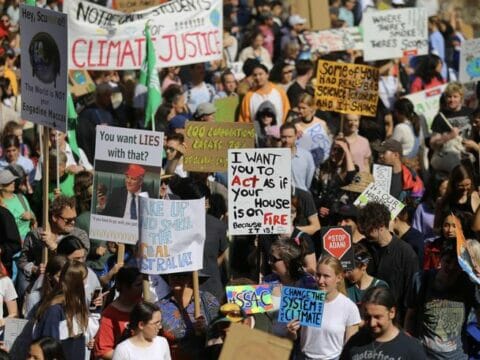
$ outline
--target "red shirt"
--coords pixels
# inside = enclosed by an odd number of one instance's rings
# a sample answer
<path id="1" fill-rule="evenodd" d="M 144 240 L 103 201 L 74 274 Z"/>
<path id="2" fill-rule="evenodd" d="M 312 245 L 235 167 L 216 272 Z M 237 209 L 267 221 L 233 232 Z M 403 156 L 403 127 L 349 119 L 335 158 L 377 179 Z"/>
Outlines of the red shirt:
<path id="1" fill-rule="evenodd" d="M 99 328 L 95 338 L 94 353 L 95 357 L 101 357 L 105 354 L 114 349 L 118 343 L 125 329 L 130 317 L 130 312 L 124 312 L 119 310 L 111 304 L 102 312 Z"/>

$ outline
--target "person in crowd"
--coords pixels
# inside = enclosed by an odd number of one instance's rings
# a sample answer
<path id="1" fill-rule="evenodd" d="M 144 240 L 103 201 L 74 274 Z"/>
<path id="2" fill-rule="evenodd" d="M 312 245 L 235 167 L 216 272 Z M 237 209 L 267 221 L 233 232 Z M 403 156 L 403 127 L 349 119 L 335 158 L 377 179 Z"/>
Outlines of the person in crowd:
<path id="1" fill-rule="evenodd" d="M 30 159 L 31 151 L 31 144 L 26 144 L 23 133 L 23 126 L 15 121 L 10 121 L 6 123 L 2 135 L 4 139 L 9 135 L 14 135 L 18 138 L 20 145 L 20 155 Z"/>
<path id="2" fill-rule="evenodd" d="M 272 133 L 277 132 L 279 137 L 279 127 L 277 124 L 277 118 L 274 105 L 268 100 L 265 100 L 260 106 L 256 114 L 254 124 L 256 136 L 256 146 L 260 148 L 269 147 L 273 147 L 272 137 Z"/>
<path id="3" fill-rule="evenodd" d="M 295 68 L 296 76 L 294 81 L 288 89 L 287 94 L 291 107 L 295 110 L 298 105 L 299 99 L 303 94 L 307 92 L 311 80 L 314 74 L 314 67 L 312 61 L 308 60 L 298 59 L 295 64 Z"/>
<path id="4" fill-rule="evenodd" d="M 295 222 L 296 228 L 312 237 L 320 230 L 320 224 L 317 210 L 314 199 L 311 193 L 307 191 L 297 188 L 292 188 L 292 198 L 296 198 L 297 202 L 296 207 L 297 212 L 296 213 Z"/>
<path id="5" fill-rule="evenodd" d="M 65 172 L 70 173 L 77 174 L 82 171 L 93 171 L 93 167 L 82 149 L 78 147 L 78 153 L 74 152 L 69 144 L 67 140 L 67 134 L 50 128 L 50 141 L 52 149 L 56 148 L 58 140 L 58 149 L 64 152 L 67 157 L 66 167 Z"/>
<path id="6" fill-rule="evenodd" d="M 337 225 L 340 226 L 349 226 L 352 234 L 352 243 L 357 244 L 362 243 L 365 239 L 364 235 L 360 233 L 357 221 L 358 215 L 358 211 L 357 207 L 352 204 L 345 204 L 339 208 L 335 215 L 336 215 Z"/>
<path id="7" fill-rule="evenodd" d="M 393 133 L 391 138 L 401 143 L 402 147 L 402 156 L 408 159 L 415 158 L 418 154 L 423 136 L 420 125 L 420 120 L 415 111 L 413 103 L 406 98 L 401 98 L 394 103 L 393 110 L 394 126 Z"/>
<path id="8" fill-rule="evenodd" d="M 206 71 L 205 70 L 205 63 L 196 63 L 198 64 L 193 64 L 189 67 L 190 71 L 190 80 L 185 86 L 185 94 L 186 103 L 189 109 L 190 113 L 195 113 L 198 105 L 202 103 L 213 103 L 214 100 L 218 98 L 218 96 L 214 87 L 214 86 L 209 83 L 205 82 Z"/>
<path id="9" fill-rule="evenodd" d="M 367 358 L 377 359 L 383 357 L 398 359 L 413 360 L 425 360 L 427 358 L 419 342 L 415 339 L 409 336 L 397 326 L 397 304 L 392 291 L 383 287 L 372 287 L 365 294 L 363 298 L 363 311 L 365 324 L 359 332 L 349 339 L 342 352 L 339 360 L 369 359 Z"/>
<path id="10" fill-rule="evenodd" d="M 178 133 L 170 135 L 167 139 L 165 149 L 167 162 L 165 164 L 165 174 L 170 175 L 176 175 L 182 178 L 188 177 L 188 173 L 184 170 L 183 157 L 186 150 L 184 140 L 184 136 Z"/>
<path id="11" fill-rule="evenodd" d="M 291 44 L 296 47 L 298 52 L 299 44 L 299 35 L 303 33 L 306 29 L 306 25 L 307 21 L 306 19 L 297 14 L 293 14 L 289 17 L 287 22 L 289 26 L 288 32 L 284 34 L 281 40 L 281 47 L 285 54 L 285 49 Z"/>
<path id="12" fill-rule="evenodd" d="M 410 244 L 413 249 L 417 255 L 419 262 L 419 267 L 422 268 L 424 259 L 424 254 L 425 238 L 422 233 L 411 226 L 410 216 L 408 207 L 404 207 L 402 210 L 393 221 L 393 232 L 402 240 Z"/>
<path id="13" fill-rule="evenodd" d="M 0 241 L 0 258 L 5 267 L 9 274 L 13 273 L 12 272 L 12 257 L 21 250 L 21 240 L 20 234 L 16 225 L 15 219 L 11 212 L 4 206 L 2 201 L 0 197 L 0 234 L 2 234 L 2 237 Z"/>
<path id="14" fill-rule="evenodd" d="M 31 344 L 26 360 L 68 360 L 65 356 L 61 343 L 56 339 L 50 336 L 46 336 L 37 340 Z"/>
<path id="15" fill-rule="evenodd" d="M 21 144 L 17 136 L 13 135 L 8 135 L 3 137 L 2 145 L 3 153 L 2 157 L 0 159 L 0 170 L 2 170 L 9 166 L 14 164 L 22 166 L 23 170 L 27 175 L 31 184 L 35 174 L 33 161 L 28 158 L 22 155 L 21 152 Z"/>
<path id="16" fill-rule="evenodd" d="M 162 314 L 159 308 L 154 304 L 142 301 L 136 304 L 131 311 L 130 318 L 127 331 L 130 332 L 129 337 L 117 346 L 113 354 L 113 360 L 134 360 L 144 358 L 149 358 L 153 355 L 158 359 L 167 360 L 171 359 L 169 347 L 167 341 L 164 337 L 158 336 L 158 332 L 162 327 Z"/>
<path id="17" fill-rule="evenodd" d="M 200 104 L 199 104 L 194 114 L 193 113 L 193 118 L 195 121 L 208 122 L 213 122 L 215 121 L 215 117 L 216 109 L 214 104 L 210 103 L 202 103 Z"/>
<path id="18" fill-rule="evenodd" d="M 438 16 L 435 15 L 428 18 L 429 43 L 430 53 L 434 54 L 440 58 L 442 64 L 442 68 L 440 70 L 443 79 L 447 79 L 447 72 L 446 55 L 445 50 L 446 48 L 445 43 L 445 39 L 440 31 L 441 27 L 441 23 Z"/>
<path id="19" fill-rule="evenodd" d="M 320 258 L 318 262 L 316 271 L 317 283 L 319 289 L 327 292 L 323 311 L 322 324 L 321 328 L 313 327 L 301 327 L 299 320 L 293 320 L 288 323 L 287 329 L 291 338 L 295 340 L 299 337 L 301 354 L 306 358 L 336 359 L 340 356 L 344 343 L 347 341 L 358 331 L 361 320 L 359 311 L 357 307 L 345 294 L 345 285 L 343 275 L 343 269 L 339 259 L 326 255 Z"/>
<path id="20" fill-rule="evenodd" d="M 295 67 L 291 64 L 287 62 L 281 62 L 275 64 L 271 70 L 269 78 L 270 81 L 280 86 L 287 92 L 289 87 L 292 83 L 294 76 Z"/>
<path id="21" fill-rule="evenodd" d="M 170 67 L 164 68 L 160 71 L 160 75 L 161 89 L 163 93 L 169 86 L 173 84 L 181 86 L 182 84 L 181 80 L 179 76 L 180 68 L 179 66 L 173 66 L 175 67 Z"/>
<path id="22" fill-rule="evenodd" d="M 237 89 L 238 83 L 236 78 L 234 74 L 231 70 L 226 70 L 222 72 L 221 77 L 221 81 L 223 89 L 222 91 L 218 93 L 219 98 L 229 97 L 231 97 L 229 96 L 238 97 Z"/>
<path id="23" fill-rule="evenodd" d="M 339 13 L 338 18 L 341 20 L 345 21 L 347 26 L 349 27 L 353 27 L 354 25 L 354 15 L 353 10 L 355 6 L 357 1 L 355 0 L 342 0 L 342 5 L 339 9 Z"/>
<path id="24" fill-rule="evenodd" d="M 418 60 L 417 66 L 415 71 L 415 75 L 411 84 L 410 93 L 414 93 L 433 88 L 444 84 L 444 79 L 441 74 L 443 62 L 439 56 L 433 54 L 429 54 L 422 57 Z"/>
<path id="25" fill-rule="evenodd" d="M 249 58 L 253 59 L 257 59 L 260 63 L 270 70 L 273 66 L 271 57 L 267 49 L 263 47 L 264 41 L 264 36 L 261 31 L 255 30 L 251 34 L 249 40 L 249 46 L 240 51 L 239 56 L 239 61 L 244 62 Z"/>
<path id="26" fill-rule="evenodd" d="M 358 168 L 360 172 L 370 172 L 370 165 L 372 153 L 368 139 L 358 134 L 360 123 L 360 116 L 352 114 L 346 114 L 344 118 L 344 122 L 343 135 L 349 146 L 350 151 L 354 163 Z"/>
<path id="27" fill-rule="evenodd" d="M 260 106 L 265 100 L 269 100 L 274 105 L 277 116 L 278 122 L 283 123 L 290 108 L 288 98 L 284 90 L 280 87 L 268 81 L 269 70 L 266 66 L 258 62 L 256 62 L 251 69 L 254 82 L 254 87 L 247 92 L 241 103 L 240 107 L 239 122 L 253 122 L 253 121 Z"/>

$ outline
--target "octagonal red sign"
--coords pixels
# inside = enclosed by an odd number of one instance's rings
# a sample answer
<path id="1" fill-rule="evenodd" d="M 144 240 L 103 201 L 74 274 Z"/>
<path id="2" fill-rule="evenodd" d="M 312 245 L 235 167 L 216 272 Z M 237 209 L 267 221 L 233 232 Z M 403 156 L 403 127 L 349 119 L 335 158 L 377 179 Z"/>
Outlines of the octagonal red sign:
<path id="1" fill-rule="evenodd" d="M 332 228 L 327 231 L 323 237 L 325 251 L 337 259 L 341 259 L 348 251 L 352 246 L 350 234 L 346 230 L 342 228 Z"/>

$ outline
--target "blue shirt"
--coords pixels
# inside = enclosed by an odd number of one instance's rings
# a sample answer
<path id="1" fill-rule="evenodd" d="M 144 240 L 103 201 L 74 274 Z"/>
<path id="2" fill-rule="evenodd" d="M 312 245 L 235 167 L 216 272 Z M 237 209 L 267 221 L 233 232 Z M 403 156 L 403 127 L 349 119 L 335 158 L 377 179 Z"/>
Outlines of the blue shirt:
<path id="1" fill-rule="evenodd" d="M 308 151 L 299 147 L 296 147 L 295 155 L 292 156 L 292 178 L 294 187 L 297 187 L 305 191 L 309 191 L 315 171 L 315 166 L 312 154 Z"/>

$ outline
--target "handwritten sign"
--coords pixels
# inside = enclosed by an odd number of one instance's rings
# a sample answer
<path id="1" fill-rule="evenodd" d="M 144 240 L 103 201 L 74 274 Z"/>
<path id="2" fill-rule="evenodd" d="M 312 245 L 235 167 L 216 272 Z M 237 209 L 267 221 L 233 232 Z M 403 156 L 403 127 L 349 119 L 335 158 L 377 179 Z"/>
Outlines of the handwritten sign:
<path id="1" fill-rule="evenodd" d="M 293 320 L 299 320 L 302 326 L 321 327 L 326 295 L 325 291 L 314 290 L 284 286 L 282 288 L 280 309 L 278 317 L 279 322 L 287 323 Z"/>
<path id="2" fill-rule="evenodd" d="M 147 274 L 166 274 L 199 270 L 203 268 L 203 251 L 205 240 L 205 218 L 205 199 L 193 200 L 165 200 L 140 197 L 140 220 L 139 224 L 140 236 L 140 244 L 141 272 Z"/>
<path id="3" fill-rule="evenodd" d="M 301 36 L 309 46 L 312 52 L 327 53 L 338 51 L 343 51 L 351 49 L 358 50 L 363 50 L 363 39 L 359 27 L 351 27 L 349 28 L 332 29 L 316 32 L 309 32 Z"/>
<path id="4" fill-rule="evenodd" d="M 480 39 L 473 39 L 471 40 L 466 40 L 462 42 L 460 55 L 459 78 L 462 83 L 477 81 L 480 77 Z"/>
<path id="5" fill-rule="evenodd" d="M 389 194 L 385 192 L 378 186 L 374 183 L 371 183 L 359 197 L 355 200 L 354 205 L 360 207 L 364 206 L 370 202 L 377 202 L 382 204 L 386 206 L 390 211 L 392 221 L 401 211 L 405 205 L 397 199 Z"/>
<path id="6" fill-rule="evenodd" d="M 91 93 L 95 90 L 95 85 L 89 74 L 87 70 L 69 70 L 69 80 L 72 85 L 70 88 L 70 91 L 74 96 L 79 97 Z"/>
<path id="7" fill-rule="evenodd" d="M 348 225 L 347 227 L 322 227 L 321 231 L 322 237 L 323 253 L 326 253 L 340 260 L 341 263 L 344 270 L 354 270 L 354 255 L 352 241 L 351 229 Z"/>
<path id="8" fill-rule="evenodd" d="M 390 193 L 391 184 L 392 176 L 392 167 L 378 164 L 373 164 L 373 175 L 375 184 L 380 188 L 386 193 Z"/>
<path id="9" fill-rule="evenodd" d="M 97 126 L 95 156 L 94 167 L 95 171 L 92 206 L 91 210 L 90 233 L 91 238 L 135 245 L 138 240 L 138 216 L 134 216 L 134 212 L 138 213 L 138 196 L 133 200 L 131 193 L 142 192 L 148 192 L 152 197 L 156 189 L 155 184 L 162 167 L 163 133 L 101 125 Z M 100 187 L 105 187 L 106 205 L 101 209 L 96 202 L 98 191 Z M 127 172 L 129 177 L 137 178 L 136 183 L 129 182 L 127 187 Z M 135 202 L 133 211 L 131 201 Z"/>
<path id="10" fill-rule="evenodd" d="M 271 294 L 270 285 L 241 285 L 239 286 L 227 286 L 226 289 L 227 301 L 238 304 L 245 312 L 247 314 L 261 313 L 269 311 L 273 309 L 273 306 Z"/>
<path id="11" fill-rule="evenodd" d="M 321 124 L 316 124 L 304 130 L 302 135 L 296 142 L 297 146 L 310 151 L 313 157 L 315 165 L 317 166 L 324 162 L 329 156 L 332 143 L 330 138 L 325 130 Z"/>
<path id="12" fill-rule="evenodd" d="M 377 68 L 365 65 L 359 65 L 320 60 L 318 64 L 316 88 L 315 93 L 316 104 L 319 109 L 326 111 L 334 111 L 342 113 L 355 114 L 370 116 L 376 116 L 378 97 L 378 87 L 379 73 Z"/>
<path id="13" fill-rule="evenodd" d="M 186 171 L 211 172 L 225 172 L 227 169 L 227 153 L 228 149 L 233 149 L 250 148 L 254 147 L 255 132 L 253 124 L 233 123 L 220 123 L 191 121 L 187 123 L 185 131 L 186 149 L 186 153 L 184 157 L 184 166 Z"/>
<path id="14" fill-rule="evenodd" d="M 291 190 L 291 149 L 275 149 L 257 149 L 229 150 L 228 155 L 229 227 L 230 235 L 263 234 L 282 234 L 291 232 L 291 219 L 290 212 Z"/>
<path id="15" fill-rule="evenodd" d="M 429 130 L 436 115 L 438 114 L 440 106 L 440 100 L 441 96 L 445 89 L 447 85 L 445 84 L 419 92 L 413 93 L 404 97 L 411 101 L 414 106 L 416 113 L 424 117 Z"/>
<path id="16" fill-rule="evenodd" d="M 424 8 L 406 8 L 383 11 L 369 11 L 364 13 L 362 23 L 364 35 L 364 57 L 365 61 L 373 61 L 377 60 L 401 58 L 410 55 L 415 56 L 428 54 L 428 39 L 427 16 L 426 12 Z"/>

